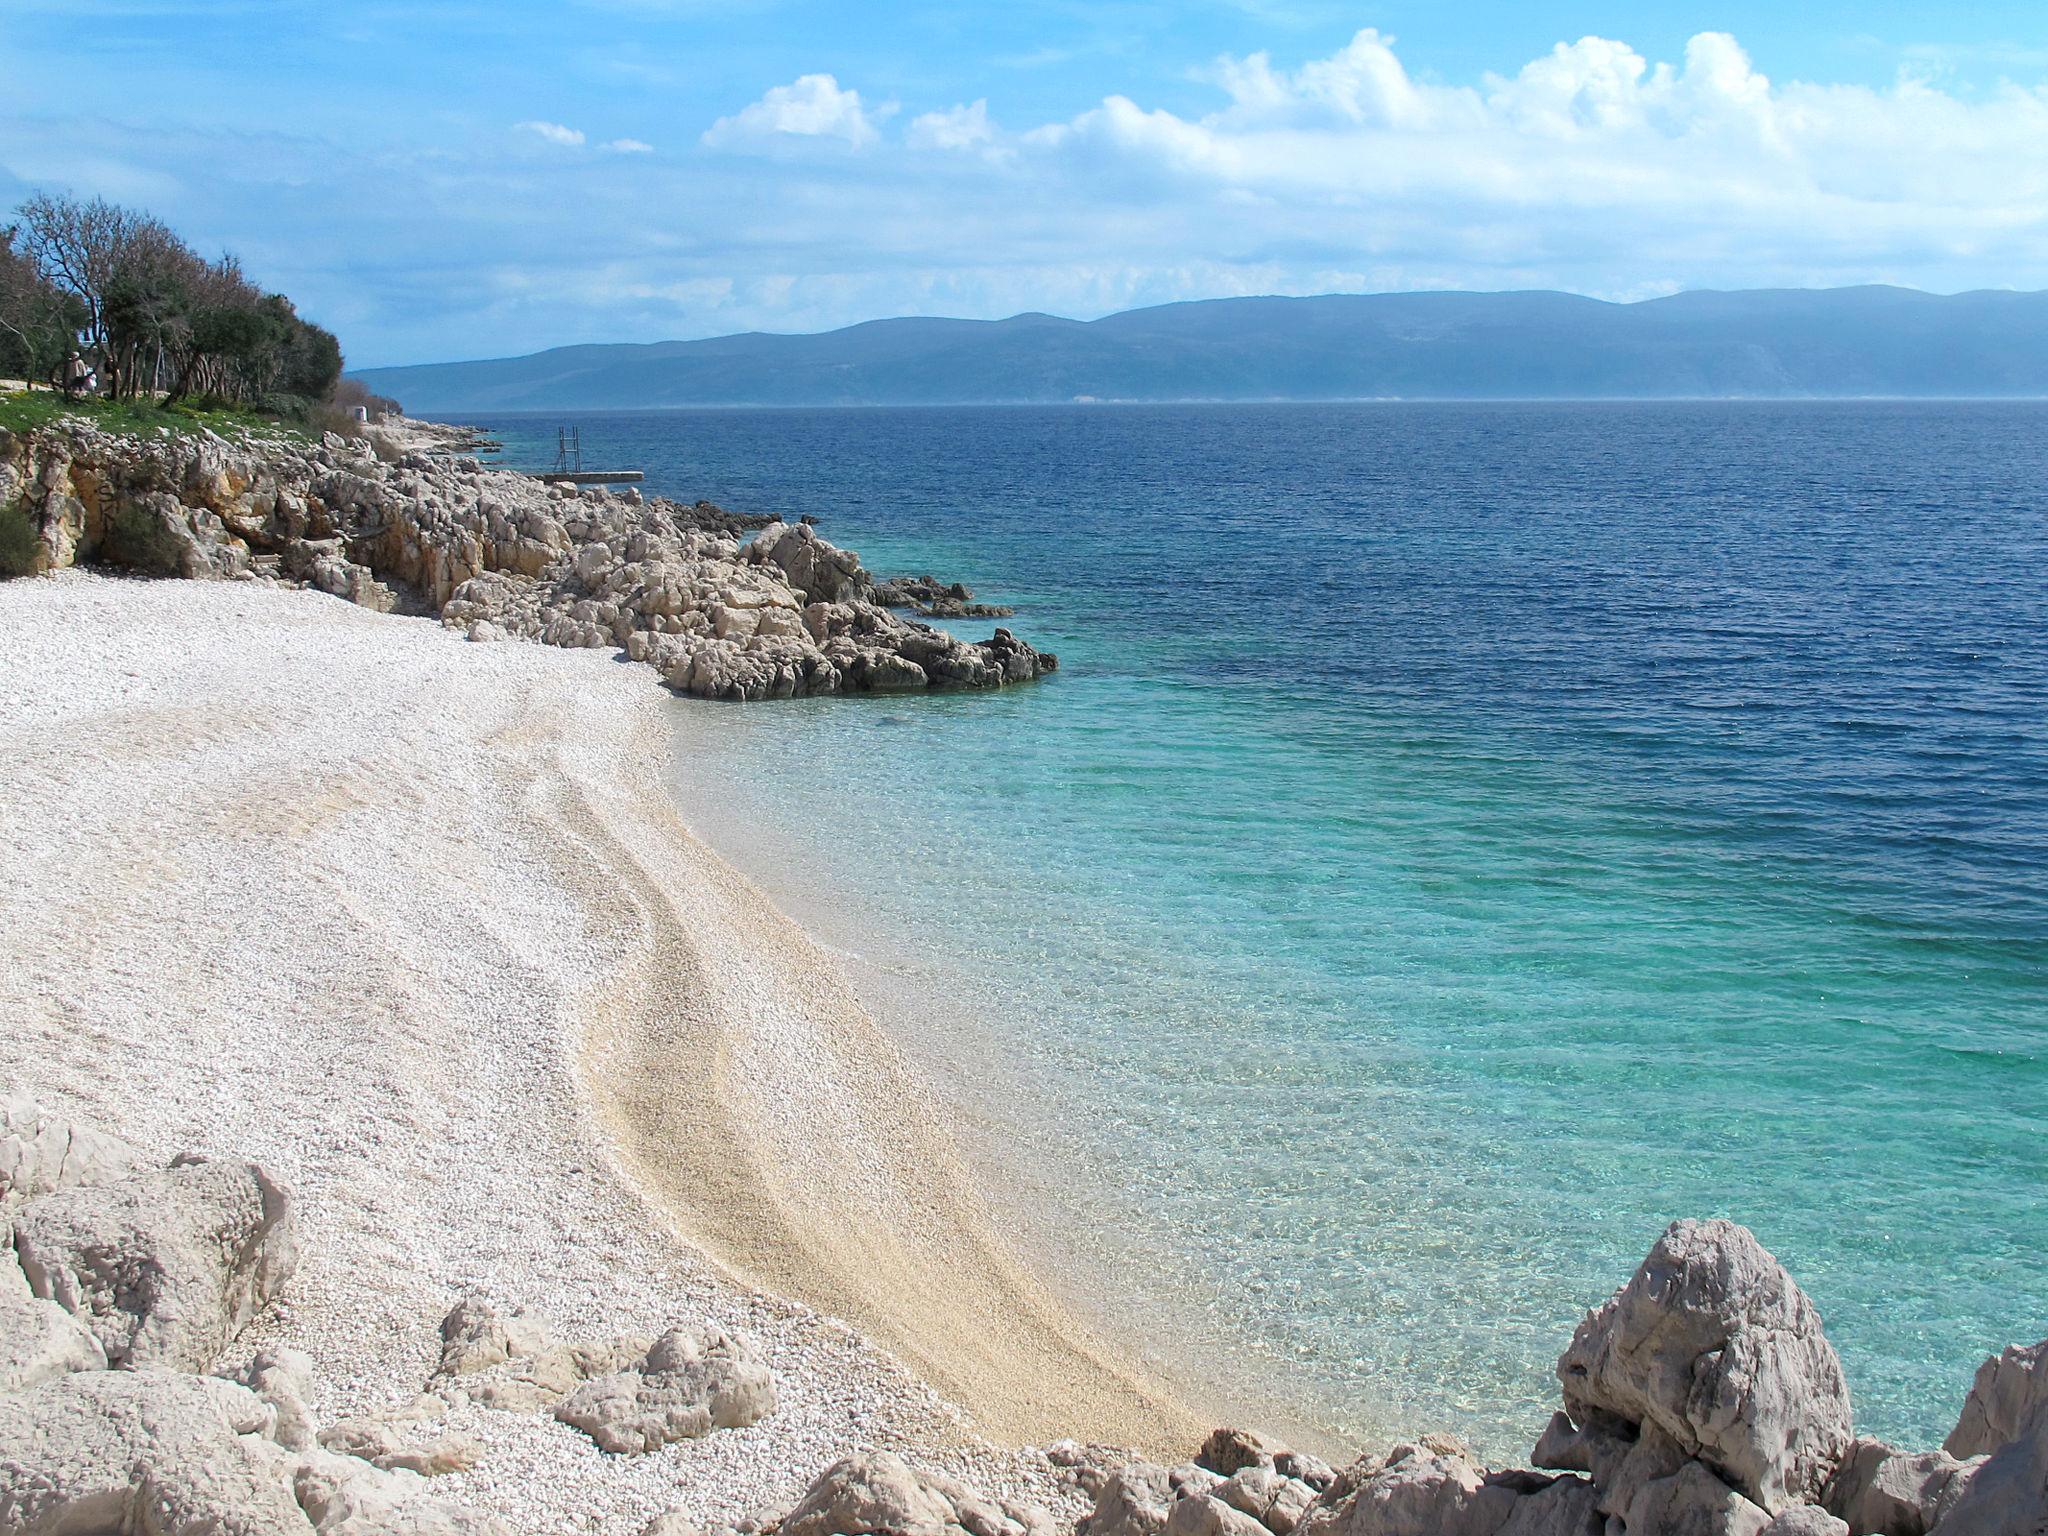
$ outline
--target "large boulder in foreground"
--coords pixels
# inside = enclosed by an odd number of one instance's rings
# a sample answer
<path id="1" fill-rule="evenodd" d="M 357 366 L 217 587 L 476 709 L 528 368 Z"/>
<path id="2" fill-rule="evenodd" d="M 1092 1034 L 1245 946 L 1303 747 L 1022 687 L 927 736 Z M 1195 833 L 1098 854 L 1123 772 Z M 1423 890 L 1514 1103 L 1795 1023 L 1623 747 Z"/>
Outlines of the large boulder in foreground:
<path id="1" fill-rule="evenodd" d="M 70 1375 L 25 1393 L 0 1398 L 0 1529 L 21 1536 L 64 1536 L 78 1533 L 218 1531 L 239 1536 L 302 1535 L 312 1529 L 294 1494 L 290 1476 L 279 1469 L 283 1450 L 256 1436 L 268 1419 L 264 1405 L 246 1390 L 221 1380 L 156 1369 Z"/>
<path id="2" fill-rule="evenodd" d="M 628 1369 L 586 1381 L 554 1409 L 556 1419 L 587 1432 L 602 1450 L 615 1453 L 646 1453 L 680 1439 L 699 1438 L 716 1429 L 745 1427 L 775 1411 L 776 1396 L 770 1371 L 749 1346 L 713 1328 L 700 1332 L 678 1326 L 659 1337 Z"/>
<path id="3" fill-rule="evenodd" d="M 1941 1451 L 1913 1453 L 1900 1451 L 1881 1441 L 1868 1437 L 1855 1440 L 1832 1480 L 1826 1496 L 1826 1506 L 1860 1536 L 1925 1536 L 1958 1498 L 1974 1469 L 1974 1463 L 1961 1462 Z"/>
<path id="4" fill-rule="evenodd" d="M 1055 1525 L 1049 1513 L 1033 1505 L 988 1499 L 950 1477 L 916 1470 L 890 1452 L 871 1452 L 841 1460 L 816 1479 L 779 1526 L 779 1536 L 964 1536 L 1053 1536 Z"/>
<path id="5" fill-rule="evenodd" d="M 1823 1334 L 1819 1314 L 1787 1273 L 1746 1229 L 1724 1220 L 1676 1222 L 1664 1233 L 1626 1287 L 1584 1319 L 1557 1367 L 1570 1425 L 1553 1425 L 1550 1464 L 1582 1467 L 1605 1485 L 1604 1446 L 1630 1446 L 1653 1429 L 1683 1457 L 1699 1459 L 1706 1469 L 1769 1516 L 1800 1504 L 1816 1504 L 1852 1442 L 1849 1396 L 1839 1358 Z M 1582 1444 L 1569 1445 L 1571 1427 L 1581 1432 Z"/>
<path id="6" fill-rule="evenodd" d="M 61 1189 L 30 1202 L 17 1219 L 15 1250 L 35 1296 L 62 1306 L 96 1336 L 110 1366 L 162 1365 L 186 1371 L 206 1371 L 256 1312 L 277 1294 L 297 1265 L 297 1246 L 287 1191 L 257 1164 L 187 1157 L 165 1169 L 101 1184 Z"/>

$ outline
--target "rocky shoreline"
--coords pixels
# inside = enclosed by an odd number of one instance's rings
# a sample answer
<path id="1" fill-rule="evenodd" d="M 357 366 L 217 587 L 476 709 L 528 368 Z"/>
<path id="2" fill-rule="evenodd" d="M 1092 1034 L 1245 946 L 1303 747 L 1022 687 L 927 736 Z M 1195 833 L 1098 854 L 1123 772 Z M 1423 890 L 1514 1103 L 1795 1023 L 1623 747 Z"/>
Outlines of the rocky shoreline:
<path id="1" fill-rule="evenodd" d="M 942 1302 L 972 1290 L 964 1382 L 1018 1372 L 1078 1430 L 1090 1381 L 1118 1363 L 1085 1347 L 1048 1364 L 1049 1309 L 1000 1348 L 1032 1293 L 958 1268 L 981 1230 L 929 1189 L 910 1191 L 904 1224 L 938 1243 L 891 1246 L 906 1187 L 875 1148 L 890 1138 L 929 1166 L 928 1105 L 905 1096 L 872 1033 L 830 1034 L 828 961 L 705 863 L 677 871 L 625 856 L 674 835 L 626 782 L 651 739 L 619 725 L 635 694 L 599 657 L 458 644 L 427 622 L 386 620 L 281 587 L 340 588 L 367 609 L 416 607 L 481 640 L 487 625 L 583 651 L 657 635 L 690 646 L 684 691 L 713 641 L 766 667 L 787 637 L 702 628 L 626 630 L 596 594 L 723 585 L 786 594 L 776 613 L 877 603 L 852 556 L 785 524 L 757 559 L 695 509 L 539 493 L 481 569 L 461 574 L 483 508 L 375 501 L 498 476 L 448 463 L 359 475 L 360 452 L 165 440 L 123 448 L 64 431 L 5 444 L 4 505 L 29 510 L 50 566 L 169 550 L 217 580 L 199 589 L 68 575 L 7 593 L 21 681 L 0 704 L 0 811 L 37 834 L 0 878 L 0 1472 L 0 1534 L 481 1536 L 549 1530 L 774 1536 L 2016 1536 L 2048 1528 L 2048 1341 L 1985 1360 L 1941 1449 L 1900 1449 L 1855 1433 L 1846 1377 L 1810 1300 L 1749 1232 L 1724 1220 L 1674 1223 L 1621 1290 L 1588 1313 L 1558 1359 L 1559 1408 L 1523 1467 L 1489 1468 L 1447 1435 L 1373 1448 L 1341 1469 L 1242 1429 L 1155 1436 L 1149 1454 L 1074 1439 L 1004 1451 L 860 1336 L 782 1287 L 735 1287 L 734 1230 L 774 1257 L 791 1246 L 909 1296 L 893 1316 L 936 1330 Z M 688 1096 L 730 1058 L 752 1097 Z M 689 1203 L 701 1184 L 726 1185 L 727 1228 Z M 634 1007 L 666 1009 L 636 1046 Z M 573 847 L 592 857 L 578 875 L 549 860 Z M 494 615 L 449 613 L 465 588 Z M 877 642 L 877 669 L 915 658 Z"/>
<path id="2" fill-rule="evenodd" d="M 543 1319 L 462 1295 L 440 1321 L 440 1364 L 399 1408 L 319 1424 L 312 1358 L 294 1349 L 241 1347 L 240 1335 L 288 1289 L 299 1261 L 294 1197 L 257 1163 L 184 1155 L 156 1167 L 122 1139 L 17 1097 L 0 1108 L 0 1531 L 22 1535 L 206 1533 L 275 1536 L 504 1536 L 513 1529 L 495 1514 L 434 1493 L 432 1479 L 473 1467 L 483 1447 L 443 1426 L 454 1406 L 553 1416 L 619 1459 L 756 1423 L 778 1411 L 774 1374 L 746 1340 L 688 1320 L 658 1335 L 563 1342 Z M 1725 1221 L 1677 1221 L 1624 1287 L 1585 1318 L 1557 1364 L 1563 1404 L 1535 1448 L 1536 1469 L 1488 1469 L 1440 1434 L 1364 1455 L 1342 1471 L 1249 1431 L 1219 1428 L 1177 1466 L 1064 1440 L 1041 1453 L 1048 1472 L 1087 1505 L 1073 1536 L 2014 1536 L 2048 1522 L 2048 1342 L 1986 1360 L 1941 1451 L 1907 1452 L 1854 1434 L 1844 1373 L 1808 1298 L 1747 1230 Z M 720 1536 L 1051 1536 L 1068 1527 L 1039 1505 L 988 1495 L 890 1452 L 868 1450 L 823 1468 L 794 1505 L 717 1529 Z M 650 1510 L 645 1536 L 696 1536 L 688 1512 Z"/>
<path id="3" fill-rule="evenodd" d="M 1046 676 L 1058 663 L 1006 630 L 970 643 L 890 610 L 917 600 L 877 584 L 855 555 L 821 540 L 811 526 L 737 517 L 703 501 L 691 506 L 626 491 L 549 484 L 448 451 L 472 441 L 459 429 L 407 422 L 386 436 L 305 441 L 284 433 L 119 435 L 74 417 L 21 434 L 0 431 L 0 574 L 38 574 L 91 563 L 182 578 L 264 580 L 317 588 L 377 611 L 432 614 L 478 641 L 516 638 L 575 648 L 614 647 L 655 669 L 676 692 L 709 699 L 752 700 L 817 694 L 996 688 Z M 995 614 L 938 589 L 947 602 L 918 611 L 954 618 Z"/>

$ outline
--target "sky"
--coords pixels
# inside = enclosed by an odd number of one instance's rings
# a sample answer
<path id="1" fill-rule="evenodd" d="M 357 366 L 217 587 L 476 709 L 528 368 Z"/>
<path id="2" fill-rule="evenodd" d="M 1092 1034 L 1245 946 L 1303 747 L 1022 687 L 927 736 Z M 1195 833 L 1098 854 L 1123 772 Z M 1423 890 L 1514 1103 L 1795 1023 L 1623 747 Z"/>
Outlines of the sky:
<path id="1" fill-rule="evenodd" d="M 902 313 L 994 318 L 1033 309 L 1086 318 L 1148 303 L 1260 293 L 1553 287 L 1625 302 L 1685 289 L 1890 282 L 1929 289 L 2048 288 L 2048 9 L 2040 2 L 1535 0 L 1017 0 L 979 5 L 798 0 L 501 0 L 443 4 L 342 0 L 0 0 L 0 203 L 42 188 L 104 197 L 160 214 L 204 252 L 226 251 L 338 335 L 355 366 L 513 355 L 560 344 L 822 329 Z"/>

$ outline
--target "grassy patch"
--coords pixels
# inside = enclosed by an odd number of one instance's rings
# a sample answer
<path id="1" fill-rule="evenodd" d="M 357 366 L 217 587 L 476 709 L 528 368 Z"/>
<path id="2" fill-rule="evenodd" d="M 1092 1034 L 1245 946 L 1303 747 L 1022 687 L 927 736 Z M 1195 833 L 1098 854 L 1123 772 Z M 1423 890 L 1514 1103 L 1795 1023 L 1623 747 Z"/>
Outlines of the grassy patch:
<path id="1" fill-rule="evenodd" d="M 304 430 L 265 414 L 240 409 L 207 408 L 185 402 L 164 406 L 151 403 L 82 398 L 74 401 L 47 390 L 0 393 L 0 428 L 21 433 L 66 417 L 84 419 L 107 431 L 127 433 L 150 432 L 162 427 L 186 435 L 207 428 L 223 436 L 242 429 L 304 437 Z"/>

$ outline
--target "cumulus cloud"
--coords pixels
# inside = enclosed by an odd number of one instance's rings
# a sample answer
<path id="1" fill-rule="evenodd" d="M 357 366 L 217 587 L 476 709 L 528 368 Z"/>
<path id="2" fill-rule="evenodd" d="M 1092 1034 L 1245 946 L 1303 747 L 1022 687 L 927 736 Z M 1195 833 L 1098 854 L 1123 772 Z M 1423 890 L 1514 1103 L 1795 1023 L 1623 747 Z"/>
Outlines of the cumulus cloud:
<path id="1" fill-rule="evenodd" d="M 2037 271 L 2048 242 L 2048 91 L 2008 86 L 1981 98 L 1958 98 L 1903 76 L 1892 88 L 1773 83 L 1728 34 L 1699 33 L 1677 63 L 1651 63 L 1625 43 L 1593 36 L 1559 45 L 1510 76 L 1457 85 L 1417 80 L 1400 60 L 1394 39 L 1368 27 L 1335 53 L 1285 70 L 1264 53 L 1219 59 L 1208 74 L 1225 98 L 1209 113 L 1189 116 L 1115 95 L 1075 117 L 1027 131 L 1006 142 L 1042 158 L 1044 174 L 1080 184 L 1115 174 L 1126 187 L 1153 175 L 1161 197 L 1254 199 L 1274 209 L 1266 233 L 1335 236 L 1351 224 L 1363 249 L 1385 249 L 1404 222 L 1440 231 L 1435 247 L 1413 253 L 1451 270 L 1512 227 L 1530 255 L 1557 262 L 1574 246 L 1581 264 L 1622 247 L 1666 261 L 1687 238 L 1701 257 L 1724 246 L 1735 231 L 1766 244 L 1756 255 L 1871 267 L 1916 246 L 1920 255 L 1958 251 L 1994 234 Z"/>
<path id="2" fill-rule="evenodd" d="M 582 131 L 557 123 L 539 120 L 527 120 L 515 125 L 516 130 L 528 132 L 557 145 L 573 147 L 583 145 L 587 138 Z"/>
<path id="3" fill-rule="evenodd" d="M 217 125 L 182 135 L 89 114 L 0 121 L 0 172 L 149 202 L 196 227 L 231 231 L 256 268 L 337 326 L 363 361 L 474 354 L 519 343 L 821 328 L 886 314 L 1098 313 L 1136 305 L 1247 293 L 1543 287 L 1627 300 L 1684 288 L 1895 282 L 1934 289 L 2048 286 L 2048 89 L 2012 83 L 1948 89 L 1922 69 L 1877 86 L 1801 82 L 1723 33 L 1703 33 L 1664 61 L 1612 37 L 1566 39 L 1501 74 L 1446 80 L 1408 70 L 1400 40 L 1369 28 L 1332 47 L 1242 53 L 1209 62 L 1194 95 L 1166 102 L 1135 88 L 1030 120 L 966 89 L 921 101 L 896 132 L 892 109 L 828 74 L 806 74 L 720 119 L 688 153 L 535 120 L 424 148 L 410 139 L 351 146 L 271 135 L 261 156 Z M 574 227 L 529 216 L 569 158 L 580 165 Z M 339 257 L 322 230 L 355 228 L 374 257 Z"/>
<path id="4" fill-rule="evenodd" d="M 870 114 L 856 90 L 841 88 L 832 74 L 820 73 L 801 76 L 789 85 L 775 87 L 736 114 L 718 119 L 701 137 L 704 145 L 715 148 L 750 148 L 774 143 L 777 139 L 802 138 L 839 140 L 856 149 L 871 145 L 879 136 L 877 121 L 895 111 L 889 104 Z"/>
<path id="5" fill-rule="evenodd" d="M 969 149 L 990 144 L 997 137 L 997 129 L 990 119 L 985 98 L 972 103 L 923 114 L 913 119 L 906 134 L 906 142 L 913 148 L 951 150 Z"/>

